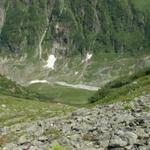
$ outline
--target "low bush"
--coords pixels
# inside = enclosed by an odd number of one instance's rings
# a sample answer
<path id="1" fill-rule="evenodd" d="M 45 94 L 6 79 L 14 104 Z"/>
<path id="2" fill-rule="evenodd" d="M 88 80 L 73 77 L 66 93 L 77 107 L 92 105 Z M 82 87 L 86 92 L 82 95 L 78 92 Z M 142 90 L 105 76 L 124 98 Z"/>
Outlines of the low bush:
<path id="1" fill-rule="evenodd" d="M 52 148 L 48 148 L 45 150 L 72 150 L 67 147 L 62 147 L 60 144 L 56 143 L 55 143 Z"/>

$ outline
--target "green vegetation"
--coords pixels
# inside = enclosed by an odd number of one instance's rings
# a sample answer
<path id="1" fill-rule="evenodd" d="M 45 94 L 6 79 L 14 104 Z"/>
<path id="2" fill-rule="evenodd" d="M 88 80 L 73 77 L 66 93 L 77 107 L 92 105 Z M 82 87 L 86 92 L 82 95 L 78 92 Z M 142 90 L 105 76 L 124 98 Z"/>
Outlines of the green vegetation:
<path id="1" fill-rule="evenodd" d="M 145 106 L 143 109 L 144 111 L 149 112 L 150 112 L 150 106 Z"/>
<path id="2" fill-rule="evenodd" d="M 11 80 L 5 77 L 0 75 L 0 93 L 4 95 L 18 97 L 16 98 L 21 98 L 33 100 L 38 100 L 40 96 L 37 93 L 30 90 L 26 87 L 21 86 L 14 81 Z"/>
<path id="3" fill-rule="evenodd" d="M 32 100 L 28 100 L 21 98 L 16 98 L 11 96 L 7 96 L 0 94 L 0 126 L 3 125 L 10 125 L 18 123 L 31 122 L 29 121 L 38 120 L 44 118 L 57 116 L 66 114 L 66 113 L 74 110 L 75 108 L 73 107 L 61 104 L 53 103 L 49 103 Z"/>
<path id="4" fill-rule="evenodd" d="M 35 84 L 31 85 L 28 87 L 24 87 L 20 85 L 15 82 L 8 79 L 3 76 L 0 76 L 0 93 L 6 96 L 10 96 L 23 99 L 33 100 L 37 101 L 48 102 L 63 103 L 73 105 L 79 105 L 88 103 L 88 97 L 92 96 L 95 93 L 92 91 L 80 89 L 71 88 L 63 86 L 55 85 L 39 84 Z"/>
<path id="5" fill-rule="evenodd" d="M 49 128 L 51 129 L 46 129 L 43 134 L 44 136 L 49 137 L 52 139 L 56 139 L 56 140 L 63 135 L 59 132 L 61 131 L 58 131 L 58 130 L 54 128 Z"/>
<path id="6" fill-rule="evenodd" d="M 99 90 L 95 95 L 88 99 L 90 103 L 102 104 L 115 102 L 120 101 L 129 101 L 133 99 L 138 96 L 142 95 L 143 94 L 149 93 L 150 89 L 150 68 L 146 68 L 142 70 L 137 72 L 132 75 L 128 77 L 123 77 L 108 83 L 100 89 Z"/>
<path id="7" fill-rule="evenodd" d="M 4 49 L 8 49 L 12 52 L 21 55 L 25 52 L 29 54 L 28 56 L 34 55 L 43 32 L 47 29 L 47 32 L 42 43 L 43 50 L 43 56 L 46 56 L 47 51 L 51 48 L 54 41 L 67 48 L 67 55 L 75 54 L 79 53 L 84 54 L 86 50 L 97 52 L 114 52 L 121 53 L 137 51 L 143 51 L 149 47 L 150 27 L 150 22 L 149 18 L 150 12 L 149 10 L 150 4 L 149 0 L 120 0 L 107 1 L 101 0 L 97 1 L 89 0 L 82 0 L 82 2 L 79 0 L 74 1 L 70 0 L 64 0 L 62 1 L 56 0 L 52 3 L 51 1 L 45 0 L 38 0 L 38 2 L 33 1 L 19 0 L 11 1 L 7 0 L 5 3 L 5 9 L 7 10 L 5 22 L 2 32 L 0 36 L 0 47 Z"/>
<path id="8" fill-rule="evenodd" d="M 22 54 L 20 53 L 25 51 L 25 48 L 29 54 L 31 53 L 31 49 L 35 49 L 40 39 L 40 35 L 42 34 L 43 30 L 43 29 L 46 25 L 46 15 L 44 10 L 45 10 L 46 5 L 46 0 L 42 1 L 28 3 L 28 7 L 27 8 L 27 3 L 24 1 L 19 0 L 15 1 L 7 1 L 9 0 L 5 1 L 5 9 L 7 9 L 6 20 L 3 30 L 0 36 L 1 38 L 1 46 L 3 46 L 3 48 L 9 48 L 10 51 L 17 54 L 21 55 Z M 34 52 L 35 51 L 32 51 L 32 55 Z"/>
<path id="9" fill-rule="evenodd" d="M 18 123 L 28 122 L 34 120 L 42 119 L 43 118 L 56 116 L 61 115 L 63 115 L 70 111 L 74 110 L 74 107 L 56 103 L 51 103 L 52 101 L 51 97 L 46 97 L 45 95 L 41 95 L 31 90 L 30 88 L 21 86 L 15 82 L 8 79 L 3 76 L 0 76 L 0 121 L 0 125 L 10 125 Z M 46 93 L 41 93 L 44 94 Z"/>
<path id="10" fill-rule="evenodd" d="M 77 89 L 63 86 L 57 85 L 52 85 L 38 84 L 34 84 L 29 87 L 30 90 L 31 88 L 31 91 L 34 91 L 38 93 L 39 95 L 43 96 L 45 96 L 40 98 L 44 100 L 42 101 L 56 102 L 68 104 L 72 105 L 76 105 L 78 106 L 82 104 L 87 104 L 88 102 L 88 97 L 92 96 L 95 93 L 92 91 L 81 89 Z"/>
<path id="11" fill-rule="evenodd" d="M 53 149 L 49 148 L 45 150 L 72 150 L 70 148 L 66 147 L 62 147 L 60 144 L 56 143 L 55 143 L 52 148 Z"/>
<path id="12" fill-rule="evenodd" d="M 0 76 L 0 126 L 4 127 L 5 126 L 10 126 L 18 124 L 27 124 L 33 121 L 41 120 L 47 118 L 49 118 L 57 116 L 63 116 L 69 112 L 71 112 L 77 108 L 63 104 L 57 103 L 52 103 L 52 100 L 48 97 L 43 96 L 34 92 L 29 88 L 25 87 L 23 87 L 8 79 L 2 76 Z M 12 131 L 11 133 L 5 135 L 1 135 L 0 138 L 0 145 L 2 145 L 8 142 L 12 142 L 16 141 L 19 137 L 27 133 L 24 133 L 20 132 L 19 134 Z M 50 129 L 52 130 L 46 131 L 42 134 L 49 136 L 54 139 L 59 137 L 60 133 L 56 130 L 54 129 Z"/>

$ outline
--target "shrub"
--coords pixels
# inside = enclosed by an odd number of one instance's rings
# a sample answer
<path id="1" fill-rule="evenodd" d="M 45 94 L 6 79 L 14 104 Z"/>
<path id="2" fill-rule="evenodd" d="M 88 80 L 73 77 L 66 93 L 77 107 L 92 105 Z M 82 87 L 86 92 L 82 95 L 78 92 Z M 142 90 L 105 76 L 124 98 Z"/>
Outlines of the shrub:
<path id="1" fill-rule="evenodd" d="M 56 143 L 55 143 L 52 148 L 45 149 L 48 150 L 71 150 L 67 147 L 62 147 L 60 144 Z"/>

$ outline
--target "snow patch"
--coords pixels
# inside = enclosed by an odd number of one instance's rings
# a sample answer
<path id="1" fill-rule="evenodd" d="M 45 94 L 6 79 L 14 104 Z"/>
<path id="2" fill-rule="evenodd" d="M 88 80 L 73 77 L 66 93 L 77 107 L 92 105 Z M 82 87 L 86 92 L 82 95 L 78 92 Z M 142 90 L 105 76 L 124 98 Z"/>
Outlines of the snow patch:
<path id="1" fill-rule="evenodd" d="M 77 71 L 76 70 L 75 75 L 78 75 L 80 73 Z"/>
<path id="2" fill-rule="evenodd" d="M 62 86 L 65 86 L 78 89 L 83 89 L 92 91 L 96 91 L 100 88 L 99 87 L 89 86 L 90 85 L 76 84 L 69 84 L 65 82 L 62 82 L 59 81 L 55 82 L 55 83 Z"/>
<path id="3" fill-rule="evenodd" d="M 51 54 L 50 56 L 49 54 L 49 57 L 47 61 L 47 64 L 43 67 L 48 68 L 54 70 L 54 66 L 56 61 L 56 57 L 55 56 Z"/>
<path id="4" fill-rule="evenodd" d="M 91 53 L 87 53 L 86 56 L 86 57 L 84 60 L 83 59 L 81 63 L 83 63 L 87 62 L 89 62 L 87 61 L 91 59 L 93 55 Z"/>
<path id="5" fill-rule="evenodd" d="M 29 84 L 42 83 L 50 83 L 46 80 L 32 80 L 32 82 L 31 80 Z"/>
<path id="6" fill-rule="evenodd" d="M 86 62 L 92 58 L 92 54 L 88 53 L 87 53 L 85 61 L 86 61 Z"/>
<path id="7" fill-rule="evenodd" d="M 6 105 L 4 104 L 1 105 L 2 108 L 6 108 Z"/>

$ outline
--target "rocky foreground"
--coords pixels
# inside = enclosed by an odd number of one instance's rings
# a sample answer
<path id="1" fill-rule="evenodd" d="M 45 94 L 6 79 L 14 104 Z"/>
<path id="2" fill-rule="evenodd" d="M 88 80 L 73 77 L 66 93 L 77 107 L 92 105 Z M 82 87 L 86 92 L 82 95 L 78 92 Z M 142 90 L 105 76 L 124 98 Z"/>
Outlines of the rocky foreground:
<path id="1" fill-rule="evenodd" d="M 150 95 L 146 95 L 135 99 L 134 101 L 129 103 L 130 104 L 124 103 L 114 104 L 103 106 L 97 106 L 91 109 L 82 108 L 64 117 L 58 118 L 57 117 L 35 122 L 34 123 L 24 124 L 15 125 L 11 127 L 5 127 L 0 129 L 0 134 L 1 138 L 11 133 L 18 136 L 17 140 L 11 142 L 9 141 L 0 148 L 3 150 L 44 150 L 46 146 L 51 147 L 52 143 L 56 142 L 56 141 L 62 145 L 66 145 L 70 146 L 74 150 L 104 150 L 102 149 L 111 150 L 150 150 Z"/>

